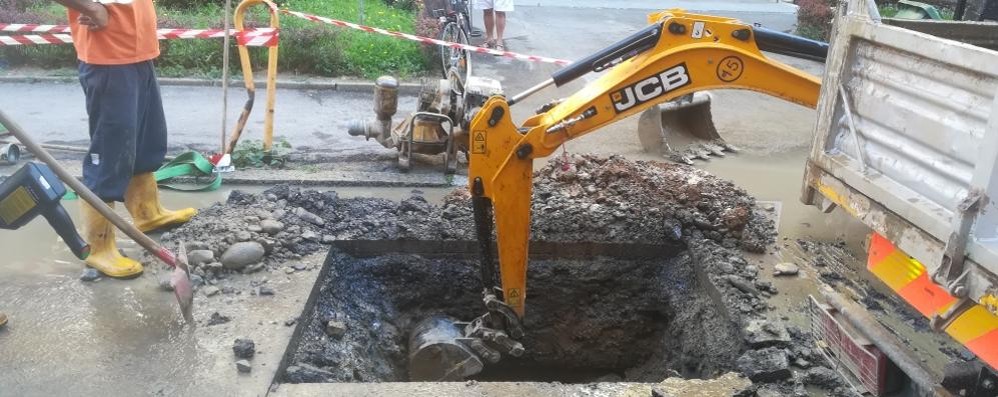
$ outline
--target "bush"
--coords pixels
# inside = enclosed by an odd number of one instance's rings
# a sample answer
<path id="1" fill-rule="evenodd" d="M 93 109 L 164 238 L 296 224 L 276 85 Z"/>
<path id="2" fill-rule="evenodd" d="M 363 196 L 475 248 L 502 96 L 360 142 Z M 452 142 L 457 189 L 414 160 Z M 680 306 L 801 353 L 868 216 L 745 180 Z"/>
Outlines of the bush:
<path id="1" fill-rule="evenodd" d="M 833 8 L 835 5 L 835 0 L 798 0 L 797 25 L 797 33 L 802 36 L 817 40 L 827 41 L 830 35 L 834 13 Z"/>
<path id="2" fill-rule="evenodd" d="M 317 23 L 281 14 L 281 40 L 279 50 L 279 72 L 284 73 L 336 76 L 351 75 L 371 78 L 383 74 L 391 74 L 404 77 L 423 73 L 431 64 L 427 54 L 418 43 Z M 157 59 L 160 75 L 167 76 L 219 77 L 221 73 L 223 43 L 221 39 L 161 40 L 161 56 Z M 159 24 L 161 28 L 221 28 L 223 7 L 220 0 L 192 0 L 182 8 L 166 8 L 163 0 L 157 0 Z M 75 66 L 75 53 L 70 45 L 43 45 L 18 47 L 0 47 L 0 62 L 16 66 L 26 65 L 53 68 Z M 365 0 L 365 23 L 387 29 L 426 35 L 417 29 L 426 29 L 418 10 L 408 11 L 390 7 L 378 0 Z M 12 0 L 1 0 L 6 6 L 0 8 L 0 22 L 66 24 L 65 9 L 45 0 L 15 0 L 35 2 L 19 12 Z M 285 0 L 284 5 L 294 10 L 351 21 L 356 20 L 359 13 L 356 0 Z M 246 27 L 269 27 L 269 13 L 262 7 L 255 7 L 247 13 Z M 261 47 L 249 50 L 255 71 L 266 68 L 268 51 Z M 231 40 L 230 68 L 235 76 L 239 74 L 240 64 L 235 40 Z M 422 2 L 412 1 L 418 8 Z"/>

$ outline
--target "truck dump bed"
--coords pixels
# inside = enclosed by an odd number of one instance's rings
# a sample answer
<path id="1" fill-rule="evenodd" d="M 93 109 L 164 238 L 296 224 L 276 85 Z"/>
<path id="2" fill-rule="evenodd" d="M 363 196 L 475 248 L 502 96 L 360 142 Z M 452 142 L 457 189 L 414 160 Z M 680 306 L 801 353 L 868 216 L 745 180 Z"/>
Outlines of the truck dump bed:
<path id="1" fill-rule="evenodd" d="M 936 316 L 940 330 L 953 323 L 945 314 L 951 309 L 972 307 L 986 317 L 995 313 L 993 298 L 998 294 L 998 149 L 998 52 L 881 23 L 871 1 L 851 0 L 839 8 L 819 104 L 814 142 L 805 173 L 802 201 L 830 212 L 836 205 L 865 223 L 897 249 L 915 259 L 910 270 L 894 269 L 892 273 L 910 271 L 912 275 L 886 275 L 908 283 L 927 276 L 933 286 L 921 288 L 940 299 L 932 305 L 921 305 L 902 293 L 903 297 L 930 318 Z M 998 331 L 986 321 L 973 327 L 998 339 Z M 870 267 L 882 259 L 871 248 Z M 898 291 L 908 285 L 894 285 L 874 270 L 879 277 Z M 998 361 L 998 347 L 994 353 L 993 361 Z"/>

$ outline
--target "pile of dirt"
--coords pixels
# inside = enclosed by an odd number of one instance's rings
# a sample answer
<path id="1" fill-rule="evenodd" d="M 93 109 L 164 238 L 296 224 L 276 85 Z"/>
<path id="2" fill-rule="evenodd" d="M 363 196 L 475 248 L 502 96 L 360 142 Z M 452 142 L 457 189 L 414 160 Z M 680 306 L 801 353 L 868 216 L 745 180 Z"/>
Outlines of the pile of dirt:
<path id="1" fill-rule="evenodd" d="M 775 239 L 775 227 L 756 205 L 754 198 L 733 184 L 693 167 L 653 162 L 629 161 L 617 156 L 607 158 L 590 155 L 574 155 L 562 164 L 551 164 L 535 174 L 531 239 L 544 241 L 643 242 L 652 243 L 663 240 L 708 239 L 727 249 L 739 248 L 759 253 Z M 265 250 L 264 263 L 274 267 L 317 251 L 335 240 L 379 239 L 450 240 L 476 240 L 468 189 L 461 188 L 446 197 L 442 205 L 430 204 L 418 190 L 401 202 L 375 198 L 340 199 L 334 191 L 322 192 L 279 185 L 260 194 L 248 194 L 234 190 L 226 203 L 204 209 L 189 223 L 162 237 L 165 242 L 184 241 L 188 248 L 211 250 L 218 259 L 234 244 L 240 242 L 258 242 Z M 220 268 L 216 265 L 197 274 L 230 271 L 231 267 Z M 275 220 L 280 228 L 264 228 L 264 220 L 272 225 Z"/>

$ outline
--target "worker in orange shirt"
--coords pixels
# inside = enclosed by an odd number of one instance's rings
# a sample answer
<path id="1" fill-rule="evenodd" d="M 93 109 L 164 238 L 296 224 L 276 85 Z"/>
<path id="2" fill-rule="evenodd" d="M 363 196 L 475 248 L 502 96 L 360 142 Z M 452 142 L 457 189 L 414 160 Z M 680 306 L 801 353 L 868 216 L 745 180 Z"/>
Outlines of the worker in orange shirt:
<path id="1" fill-rule="evenodd" d="M 68 7 L 72 38 L 79 62 L 79 79 L 85 94 L 91 144 L 83 162 L 83 176 L 85 185 L 109 205 L 123 201 L 135 224 L 143 232 L 185 223 L 197 213 L 193 207 L 171 212 L 160 205 L 157 183 L 152 173 L 163 164 L 167 147 L 167 128 L 153 61 L 160 54 L 155 9 L 152 0 L 56 0 Z M 113 225 L 84 201 L 80 201 L 84 238 L 91 246 L 91 253 L 85 262 L 107 276 L 117 278 L 131 278 L 140 275 L 144 269 L 139 262 L 121 255 L 116 248 Z"/>
<path id="2" fill-rule="evenodd" d="M 92 144 L 84 165 L 85 183 L 106 201 L 125 201 L 136 222 L 146 226 L 163 226 L 188 220 L 194 213 L 193 208 L 177 212 L 166 211 L 159 207 L 155 183 L 148 172 L 156 169 L 165 152 L 166 133 L 158 91 L 150 60 L 158 56 L 155 13 L 151 0 L 123 0 L 106 4 L 90 0 L 55 0 L 69 9 L 73 38 L 80 62 L 80 79 L 86 94 Z M 81 201 L 86 240 L 91 244 L 92 252 L 86 263 L 111 277 L 135 276 L 143 272 L 140 264 L 119 254 L 115 246 L 113 229 L 95 210 Z M 7 315 L 0 312 L 0 328 L 8 323 Z"/>

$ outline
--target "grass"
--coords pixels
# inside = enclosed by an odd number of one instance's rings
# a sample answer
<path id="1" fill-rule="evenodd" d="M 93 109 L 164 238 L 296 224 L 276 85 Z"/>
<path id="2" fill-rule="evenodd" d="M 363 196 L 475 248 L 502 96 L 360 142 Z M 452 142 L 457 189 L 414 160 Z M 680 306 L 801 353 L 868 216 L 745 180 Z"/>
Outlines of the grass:
<path id="1" fill-rule="evenodd" d="M 281 41 L 279 49 L 279 72 L 333 77 L 340 76 L 357 76 L 371 78 L 383 74 L 405 77 L 423 74 L 431 64 L 418 43 L 321 24 L 281 14 Z M 169 77 L 218 77 L 221 73 L 223 43 L 221 39 L 198 40 L 161 40 L 161 57 L 156 61 L 160 74 Z M 42 67 L 72 67 L 75 63 L 75 54 L 70 46 L 48 46 L 0 47 L 0 67 L 5 63 L 13 66 L 26 65 Z M 158 5 L 159 27 L 180 28 L 220 28 L 223 24 L 223 7 L 215 2 L 183 8 Z M 364 5 L 365 24 L 392 30 L 415 33 L 418 11 L 390 7 L 380 0 L 365 0 Z M 357 21 L 360 11 L 356 0 L 287 0 L 281 5 L 285 8 L 347 21 Z M 26 23 L 66 23 L 65 11 L 53 2 L 37 3 L 28 10 L 34 20 Z M 261 5 L 247 11 L 247 27 L 269 27 L 269 15 Z M 267 49 L 256 47 L 249 50 L 255 70 L 262 70 L 266 66 Z M 240 69 L 238 52 L 233 40 L 230 69 L 236 75 Z"/>

